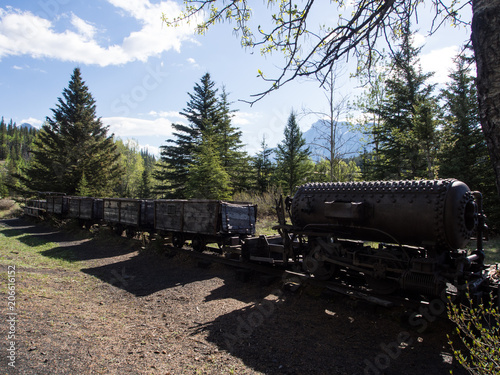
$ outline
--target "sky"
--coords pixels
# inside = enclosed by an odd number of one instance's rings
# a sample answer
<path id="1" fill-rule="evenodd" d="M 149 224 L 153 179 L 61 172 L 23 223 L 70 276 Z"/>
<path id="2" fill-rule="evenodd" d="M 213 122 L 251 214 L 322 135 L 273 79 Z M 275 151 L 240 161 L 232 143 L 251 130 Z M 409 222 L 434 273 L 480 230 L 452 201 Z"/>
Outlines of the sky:
<path id="1" fill-rule="evenodd" d="M 142 0 L 52 0 L 16 1 L 0 0 L 0 114 L 7 122 L 11 119 L 18 124 L 27 122 L 39 128 L 52 111 L 68 84 L 75 66 L 80 68 L 82 77 L 96 101 L 97 114 L 117 137 L 136 140 L 141 148 L 148 148 L 153 154 L 172 137 L 172 123 L 186 123 L 185 118 L 178 113 L 184 109 L 195 84 L 208 72 L 220 91 L 224 86 L 235 111 L 233 124 L 240 128 L 247 152 L 252 155 L 259 151 L 263 136 L 270 147 L 274 147 L 283 139 L 283 129 L 292 110 L 299 113 L 299 126 L 305 132 L 318 118 L 313 115 L 300 115 L 304 112 L 324 112 L 328 105 L 324 92 L 314 80 L 301 80 L 290 83 L 251 106 L 243 101 L 268 88 L 268 84 L 258 77 L 259 69 L 269 76 L 276 76 L 285 59 L 278 53 L 263 57 L 258 50 L 243 49 L 229 22 L 216 25 L 204 35 L 194 33 L 193 24 L 172 28 L 162 23 L 162 13 L 174 18 L 182 8 L 182 2 Z M 421 63 L 424 72 L 435 72 L 433 83 L 444 84 L 453 65 L 453 58 L 470 35 L 467 28 L 442 27 L 433 37 L 426 37 L 431 11 L 430 7 L 419 14 L 415 44 L 422 46 Z M 358 82 L 349 76 L 352 61 L 338 81 L 338 94 L 352 99 L 361 93 Z M 320 2 L 322 18 L 316 22 L 335 22 L 338 16 L 328 1 Z M 264 1 L 255 1 L 254 18 L 259 20 L 269 16 L 270 10 L 263 5 Z"/>

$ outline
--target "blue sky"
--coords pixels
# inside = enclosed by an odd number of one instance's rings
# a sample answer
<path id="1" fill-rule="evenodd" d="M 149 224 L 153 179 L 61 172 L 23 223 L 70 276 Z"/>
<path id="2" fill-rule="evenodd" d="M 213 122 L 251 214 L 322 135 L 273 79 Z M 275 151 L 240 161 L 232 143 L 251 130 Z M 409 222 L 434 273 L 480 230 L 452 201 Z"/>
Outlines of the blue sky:
<path id="1" fill-rule="evenodd" d="M 0 0 L 0 113 L 7 121 L 12 118 L 17 124 L 28 122 L 38 127 L 52 111 L 68 82 L 75 67 L 80 67 L 83 78 L 97 102 L 97 113 L 114 134 L 123 139 L 136 139 L 142 147 L 149 147 L 154 153 L 171 135 L 171 124 L 187 122 L 178 112 L 185 108 L 193 87 L 207 71 L 218 86 L 224 85 L 237 112 L 233 121 L 243 131 L 243 141 L 251 155 L 259 150 L 263 135 L 271 148 L 281 141 L 284 127 L 291 110 L 325 111 L 327 104 L 323 91 L 316 82 L 309 80 L 292 82 L 252 106 L 237 100 L 249 100 L 250 96 L 266 89 L 268 84 L 257 77 L 259 69 L 270 75 L 276 75 L 283 64 L 280 54 L 264 57 L 257 51 L 241 49 L 239 40 L 232 32 L 232 26 L 227 23 L 217 25 L 204 36 L 194 34 L 191 25 L 168 29 L 161 21 L 162 12 L 175 17 L 183 3 L 172 1 L 132 0 L 60 0 L 14 1 Z M 436 72 L 434 81 L 441 84 L 446 81 L 453 58 L 470 33 L 466 29 L 445 27 L 435 36 L 426 39 L 427 21 L 425 17 L 432 11 L 428 9 L 420 13 L 416 43 L 423 46 L 421 61 L 423 70 Z M 355 80 L 350 78 L 347 70 L 338 85 L 340 94 L 353 97 L 361 92 Z M 337 16 L 329 2 L 324 2 L 323 21 L 336 20 Z M 318 118 L 310 116 L 299 116 L 301 129 L 307 130 Z M 256 0 L 255 19 L 264 19 L 269 10 Z"/>

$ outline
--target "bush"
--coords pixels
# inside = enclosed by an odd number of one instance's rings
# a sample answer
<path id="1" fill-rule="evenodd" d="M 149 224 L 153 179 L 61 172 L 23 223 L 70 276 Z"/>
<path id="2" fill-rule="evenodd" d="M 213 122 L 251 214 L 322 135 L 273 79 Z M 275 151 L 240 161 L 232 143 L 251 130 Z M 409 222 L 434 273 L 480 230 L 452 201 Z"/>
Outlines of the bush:
<path id="1" fill-rule="evenodd" d="M 466 296 L 470 305 L 456 304 L 450 303 L 448 306 L 448 316 L 452 322 L 456 323 L 456 333 L 466 349 L 465 353 L 455 347 L 449 335 L 449 343 L 453 350 L 455 357 L 460 364 L 472 374 L 483 375 L 500 375 L 500 314 L 498 306 L 494 305 L 493 298 L 486 304 L 481 304 L 474 306 L 469 295 Z"/>
<path id="2" fill-rule="evenodd" d="M 236 201 L 251 202 L 249 203 L 257 204 L 257 214 L 259 219 L 271 216 L 276 218 L 276 199 L 279 199 L 280 194 L 283 194 L 279 190 L 274 192 L 255 193 L 253 192 L 243 192 L 237 193 L 233 196 L 233 200 Z"/>

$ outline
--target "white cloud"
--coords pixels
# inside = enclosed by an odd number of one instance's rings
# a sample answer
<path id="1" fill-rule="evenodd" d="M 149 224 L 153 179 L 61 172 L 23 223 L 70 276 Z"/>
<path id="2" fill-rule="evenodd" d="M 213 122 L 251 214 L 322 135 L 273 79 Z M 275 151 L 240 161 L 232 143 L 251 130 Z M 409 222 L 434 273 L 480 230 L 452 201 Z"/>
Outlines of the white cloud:
<path id="1" fill-rule="evenodd" d="M 116 0 L 108 0 L 111 4 L 138 20 L 141 25 L 141 30 L 133 31 L 118 44 L 104 46 L 99 44 L 96 39 L 97 28 L 89 22 L 71 13 L 71 24 L 77 31 L 67 30 L 57 33 L 54 29 L 56 25 L 51 21 L 36 15 L 30 12 L 10 7 L 0 8 L 0 58 L 7 56 L 29 55 L 34 58 L 51 58 L 63 61 L 67 61 L 104 66 L 122 64 L 137 60 L 146 62 L 149 57 L 158 55 L 165 51 L 171 50 L 180 51 L 181 43 L 192 38 L 194 26 L 184 25 L 170 28 L 165 26 L 160 19 L 162 14 L 174 16 L 180 12 L 180 8 L 177 3 L 169 0 L 154 4 L 147 0 L 138 1 Z"/>
<path id="2" fill-rule="evenodd" d="M 22 119 L 20 122 L 20 124 L 24 123 L 28 123 L 35 127 L 40 128 L 43 123 L 44 122 L 40 120 L 32 117 L 28 117 L 30 118 Z"/>
<path id="3" fill-rule="evenodd" d="M 234 113 L 234 117 L 232 118 L 232 122 L 234 125 L 241 126 L 247 125 L 253 123 L 259 118 L 261 117 L 261 113 L 251 113 L 238 111 Z"/>
<path id="4" fill-rule="evenodd" d="M 148 113 L 148 114 L 154 117 L 174 118 L 180 118 L 184 119 L 185 117 L 180 114 L 179 112 L 175 111 L 155 111 L 153 110 Z"/>
<path id="5" fill-rule="evenodd" d="M 448 74 L 449 75 L 454 66 L 454 59 L 457 55 L 459 51 L 459 46 L 450 46 L 445 48 L 437 49 L 433 50 L 428 53 L 421 55 L 420 60 L 422 68 L 425 72 L 435 72 L 434 76 L 429 80 L 433 83 L 443 84 L 449 80 Z"/>
<path id="6" fill-rule="evenodd" d="M 150 136 L 157 136 L 168 137 L 172 135 L 172 122 L 166 118 L 162 117 L 153 120 L 125 117 L 103 117 L 102 119 L 103 125 L 110 125 L 110 131 L 119 137 L 125 138 L 129 137 Z"/>
<path id="7" fill-rule="evenodd" d="M 78 32 L 85 40 L 89 40 L 93 39 L 93 38 L 96 33 L 96 29 L 94 26 L 72 13 L 71 16 L 71 24 L 76 28 Z"/>
<path id="8" fill-rule="evenodd" d="M 421 47 L 425 44 L 426 40 L 426 36 L 423 34 L 417 32 L 413 34 L 413 46 L 417 48 Z"/>

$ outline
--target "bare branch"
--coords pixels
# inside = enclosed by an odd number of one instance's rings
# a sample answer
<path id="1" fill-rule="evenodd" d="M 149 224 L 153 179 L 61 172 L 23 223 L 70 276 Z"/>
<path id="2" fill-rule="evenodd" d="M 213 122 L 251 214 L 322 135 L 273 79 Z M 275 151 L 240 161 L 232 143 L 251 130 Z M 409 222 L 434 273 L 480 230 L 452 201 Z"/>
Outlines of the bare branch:
<path id="1" fill-rule="evenodd" d="M 315 77 L 322 85 L 335 64 L 352 56 L 363 62 L 363 66 L 368 69 L 372 68 L 374 54 L 382 55 L 380 42 L 388 47 L 390 53 L 394 53 L 392 46 L 402 34 L 401 26 L 414 17 L 418 23 L 418 7 L 425 2 L 421 0 L 357 0 L 352 3 L 352 11 L 349 17 L 340 17 L 336 26 L 326 27 L 310 28 L 307 22 L 313 8 L 317 3 L 313 0 L 308 0 L 304 2 L 267 0 L 269 9 L 276 7 L 275 12 L 270 14 L 270 20 L 274 24 L 268 32 L 261 26 L 257 26 L 257 35 L 261 38 L 257 41 L 248 24 L 252 14 L 247 0 L 185 0 L 185 13 L 172 21 L 163 18 L 167 25 L 174 25 L 192 18 L 199 13 L 208 13 L 208 19 L 197 26 L 198 33 L 203 33 L 213 24 L 227 20 L 235 22 L 234 32 L 241 33 L 241 45 L 247 47 L 259 47 L 263 55 L 276 51 L 283 53 L 285 61 L 277 77 L 269 78 L 260 73 L 261 78 L 271 84 L 265 91 L 252 95 L 252 100 L 246 102 L 252 104 L 291 81 L 299 77 Z M 447 21 L 455 25 L 468 23 L 460 19 L 460 11 L 466 6 L 470 4 L 472 0 L 449 0 L 447 5 L 444 0 L 432 0 L 435 14 L 428 35 L 433 33 Z M 342 0 L 331 0 L 332 8 L 336 5 L 339 11 L 351 12 L 351 8 Z M 221 4 L 220 9 L 215 6 Z"/>

